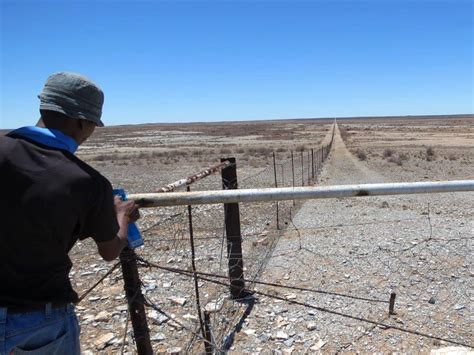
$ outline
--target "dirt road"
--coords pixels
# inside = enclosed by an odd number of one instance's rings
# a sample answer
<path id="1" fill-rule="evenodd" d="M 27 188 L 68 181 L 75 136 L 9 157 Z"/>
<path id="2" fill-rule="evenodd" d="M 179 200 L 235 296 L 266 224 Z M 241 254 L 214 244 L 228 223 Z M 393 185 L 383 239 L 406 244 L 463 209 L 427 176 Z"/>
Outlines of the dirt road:
<path id="1" fill-rule="evenodd" d="M 286 352 L 397 351 L 423 352 L 452 344 L 436 338 L 441 338 L 462 344 L 474 344 L 468 315 L 472 315 L 472 262 L 474 224 L 472 220 L 472 193 L 452 193 L 448 194 L 375 197 L 308 201 L 304 203 L 286 234 L 278 243 L 262 276 L 265 281 L 320 290 L 316 292 L 257 286 L 256 290 L 286 297 L 290 302 L 260 296 L 251 313 L 247 318 L 231 349 L 235 351 L 258 351 L 277 350 Z M 382 182 L 390 181 L 382 172 L 372 171 L 347 150 L 336 127 L 335 141 L 328 160 L 321 174 L 319 183 L 326 185 Z M 389 297 L 393 290 L 397 295 L 395 310 L 397 314 L 389 316 Z M 355 317 L 398 327 L 402 330 L 357 320 L 350 317 Z M 340 315 L 314 309 L 307 305 L 323 308 Z M 291 304 L 291 300 L 306 303 L 307 306 Z M 421 332 L 427 336 L 421 336 L 412 332 Z"/>

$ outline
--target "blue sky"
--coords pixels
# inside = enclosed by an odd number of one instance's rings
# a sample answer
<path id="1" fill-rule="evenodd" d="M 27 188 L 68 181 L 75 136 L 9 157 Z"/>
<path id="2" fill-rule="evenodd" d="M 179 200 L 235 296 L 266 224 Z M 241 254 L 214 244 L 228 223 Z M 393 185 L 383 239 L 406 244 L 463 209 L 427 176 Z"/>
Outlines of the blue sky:
<path id="1" fill-rule="evenodd" d="M 395 0 L 349 1 L 133 1 L 1 1 L 1 105 L 0 128 L 8 128 L 35 123 L 39 115 L 37 95 L 48 75 L 58 71 L 75 71 L 90 77 L 103 88 L 106 98 L 103 119 L 106 124 L 240 120 L 315 117 L 473 113 L 473 4 L 468 0 L 424 1 Z"/>

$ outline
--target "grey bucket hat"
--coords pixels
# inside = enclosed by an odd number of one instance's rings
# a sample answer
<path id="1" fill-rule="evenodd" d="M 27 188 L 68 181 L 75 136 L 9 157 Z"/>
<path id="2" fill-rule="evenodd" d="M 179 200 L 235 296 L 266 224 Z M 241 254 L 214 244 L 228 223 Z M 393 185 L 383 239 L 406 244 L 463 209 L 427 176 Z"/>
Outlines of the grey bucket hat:
<path id="1" fill-rule="evenodd" d="M 59 112 L 71 118 L 78 119 L 83 119 L 94 122 L 98 126 L 105 126 L 101 120 L 102 110 L 104 99 L 103 91 L 94 83 L 89 79 L 79 74 L 64 72 L 60 72 L 49 76 L 42 91 L 38 96 L 40 100 L 40 109 Z"/>

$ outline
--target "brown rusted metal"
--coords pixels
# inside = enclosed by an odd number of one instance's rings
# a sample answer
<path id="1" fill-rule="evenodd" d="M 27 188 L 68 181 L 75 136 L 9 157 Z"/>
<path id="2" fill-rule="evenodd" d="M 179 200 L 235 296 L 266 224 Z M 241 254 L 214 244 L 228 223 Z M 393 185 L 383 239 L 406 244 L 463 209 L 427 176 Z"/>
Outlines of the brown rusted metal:
<path id="1" fill-rule="evenodd" d="M 396 297 L 396 293 L 394 292 L 392 292 L 390 296 L 389 305 L 389 315 L 394 315 L 396 314 L 394 310 Z"/>
<path id="2" fill-rule="evenodd" d="M 176 181 L 158 189 L 156 192 L 159 193 L 172 192 L 177 188 L 189 185 L 201 179 L 219 171 L 227 167 L 231 164 L 229 161 L 226 161 L 214 166 L 206 169 L 202 171 L 188 177 Z"/>

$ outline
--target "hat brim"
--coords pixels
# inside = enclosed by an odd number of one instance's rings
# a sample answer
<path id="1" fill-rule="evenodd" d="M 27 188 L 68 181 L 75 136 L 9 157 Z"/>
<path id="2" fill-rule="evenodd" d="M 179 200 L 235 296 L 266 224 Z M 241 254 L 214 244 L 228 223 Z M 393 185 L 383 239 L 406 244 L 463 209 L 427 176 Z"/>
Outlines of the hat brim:
<path id="1" fill-rule="evenodd" d="M 78 113 L 74 113 L 64 109 L 63 107 L 50 103 L 41 103 L 40 106 L 40 110 L 46 110 L 53 111 L 61 113 L 70 118 L 75 119 L 81 119 L 89 121 L 94 123 L 99 127 L 103 127 L 105 126 L 102 120 L 101 119 L 97 120 L 99 121 L 90 119 L 82 114 Z"/>

